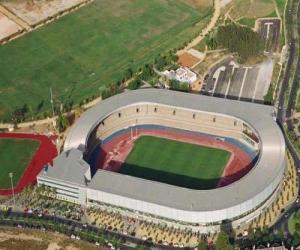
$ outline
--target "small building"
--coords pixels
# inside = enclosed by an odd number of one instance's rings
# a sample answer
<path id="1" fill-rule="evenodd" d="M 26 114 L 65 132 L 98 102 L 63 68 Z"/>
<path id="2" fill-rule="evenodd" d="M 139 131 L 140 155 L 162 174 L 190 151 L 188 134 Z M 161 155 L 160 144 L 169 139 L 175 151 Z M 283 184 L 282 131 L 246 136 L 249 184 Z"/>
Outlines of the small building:
<path id="1" fill-rule="evenodd" d="M 183 83 L 187 83 L 191 85 L 193 83 L 197 80 L 197 75 L 187 67 L 180 67 L 175 71 L 173 70 L 169 71 L 167 70 L 163 73 L 168 79 L 172 80 L 176 80 Z"/>

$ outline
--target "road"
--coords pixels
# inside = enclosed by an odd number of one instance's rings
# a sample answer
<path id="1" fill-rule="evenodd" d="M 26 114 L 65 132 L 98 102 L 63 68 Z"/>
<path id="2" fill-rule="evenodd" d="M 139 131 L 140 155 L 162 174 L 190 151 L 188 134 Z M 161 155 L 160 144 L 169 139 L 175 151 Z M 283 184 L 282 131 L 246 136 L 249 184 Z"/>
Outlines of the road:
<path id="1" fill-rule="evenodd" d="M 284 130 L 284 126 L 285 122 L 289 130 L 293 128 L 292 120 L 286 120 L 286 117 L 290 117 L 292 114 L 292 107 L 296 97 L 297 86 L 299 81 L 300 71 L 300 59 L 298 55 L 295 55 L 295 42 L 296 42 L 294 30 L 294 26 L 295 24 L 293 18 L 295 11 L 297 11 L 297 21 L 300 17 L 300 4 L 297 5 L 297 9 L 293 9 L 293 2 L 297 0 L 292 0 L 288 10 L 287 21 L 289 23 L 290 33 L 291 34 L 289 47 L 290 47 L 288 60 L 286 66 L 281 88 L 278 99 L 278 105 L 277 120 L 283 132 L 285 139 L 287 147 L 295 163 L 295 165 L 299 170 L 300 166 L 300 159 L 292 144 L 288 140 Z M 291 214 L 299 209 L 299 203 L 294 203 L 286 210 L 282 216 L 276 223 L 273 227 L 274 232 L 283 228 L 284 233 L 286 237 L 291 237 L 288 231 L 288 219 Z M 285 110 L 284 104 L 286 93 L 289 89 L 289 82 L 291 77 L 293 77 L 293 80 L 290 92 L 288 96 L 288 104 Z M 297 65 L 296 71 L 294 76 L 291 75 L 291 70 L 296 57 Z M 298 20 L 297 34 L 300 38 L 300 26 Z M 298 38 L 298 42 L 300 47 L 300 41 Z"/>

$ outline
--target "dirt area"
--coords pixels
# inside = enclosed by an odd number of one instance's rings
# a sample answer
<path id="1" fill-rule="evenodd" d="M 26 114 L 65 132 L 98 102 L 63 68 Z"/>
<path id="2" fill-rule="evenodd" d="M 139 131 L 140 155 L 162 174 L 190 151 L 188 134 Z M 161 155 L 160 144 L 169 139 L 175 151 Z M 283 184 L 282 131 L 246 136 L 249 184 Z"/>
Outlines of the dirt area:
<path id="1" fill-rule="evenodd" d="M 39 231 L 23 229 L 7 228 L 0 228 L 0 250 L 17 250 L 21 249 L 48 250 L 79 250 L 83 249 L 86 250 L 90 250 L 101 249 L 101 248 L 87 242 L 71 240 L 71 239 L 63 235 L 55 233 L 47 233 Z"/>
<path id="2" fill-rule="evenodd" d="M 185 67 L 189 67 L 190 68 L 199 62 L 200 60 L 196 57 L 187 52 L 183 52 L 185 53 L 180 54 L 178 58 L 178 63 Z"/>
<path id="3" fill-rule="evenodd" d="M 28 0 L 24 1 L 16 0 L 4 0 L 1 4 L 13 13 L 14 13 L 23 20 L 31 26 L 35 26 L 51 18 L 61 14 L 66 11 L 82 4 L 89 1 L 85 0 L 49 0 Z"/>
<path id="4" fill-rule="evenodd" d="M 0 12 L 0 43 L 6 39 L 12 37 L 22 31 L 22 28 L 17 24 L 6 16 Z"/>
<path id="5" fill-rule="evenodd" d="M 224 52 L 214 52 L 210 53 L 207 53 L 204 61 L 203 61 L 195 67 L 192 70 L 198 74 L 200 78 L 203 78 L 207 71 L 215 64 L 219 61 L 223 60 L 225 57 L 229 56 L 228 53 Z"/>
<path id="6" fill-rule="evenodd" d="M 221 7 L 220 0 L 214 0 L 214 13 L 210 21 L 206 27 L 202 30 L 201 34 L 200 34 L 187 45 L 184 49 L 185 50 L 191 49 L 201 42 L 205 37 L 215 26 L 219 18 L 221 11 Z M 177 53 L 179 54 L 182 52 L 180 51 Z"/>

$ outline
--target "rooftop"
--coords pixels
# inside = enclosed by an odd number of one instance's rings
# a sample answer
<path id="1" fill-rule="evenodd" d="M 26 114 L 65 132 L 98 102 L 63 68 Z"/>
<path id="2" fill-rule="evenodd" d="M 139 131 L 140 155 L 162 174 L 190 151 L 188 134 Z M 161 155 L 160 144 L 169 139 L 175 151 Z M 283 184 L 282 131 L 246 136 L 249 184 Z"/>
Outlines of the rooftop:
<path id="1" fill-rule="evenodd" d="M 63 152 L 54 159 L 53 163 L 53 167 L 51 166 L 46 167 L 44 170 L 40 172 L 39 177 L 46 177 L 56 179 L 60 181 L 64 181 L 73 184 L 85 186 L 86 181 L 85 180 L 85 176 L 89 174 L 90 168 L 89 164 L 85 162 L 82 158 L 83 154 L 80 150 L 76 149 L 71 149 L 71 150 Z"/>

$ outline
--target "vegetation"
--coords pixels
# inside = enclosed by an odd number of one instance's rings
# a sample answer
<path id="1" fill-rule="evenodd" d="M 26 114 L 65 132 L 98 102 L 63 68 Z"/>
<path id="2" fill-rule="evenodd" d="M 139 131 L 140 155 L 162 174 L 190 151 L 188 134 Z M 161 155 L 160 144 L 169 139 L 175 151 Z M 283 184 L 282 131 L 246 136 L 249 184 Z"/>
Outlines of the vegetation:
<path id="1" fill-rule="evenodd" d="M 255 26 L 256 19 L 254 18 L 242 18 L 238 20 L 239 23 L 246 26 L 249 26 L 250 28 L 254 28 Z"/>
<path id="2" fill-rule="evenodd" d="M 284 10 L 286 2 L 286 0 L 275 0 L 275 2 L 279 11 L 281 18 L 283 18 L 284 14 Z"/>
<path id="3" fill-rule="evenodd" d="M 274 90 L 275 90 L 273 85 L 271 83 L 268 89 L 267 93 L 264 97 L 264 102 L 267 104 L 271 104 L 269 105 L 273 104 L 274 99 L 273 98 Z"/>
<path id="4" fill-rule="evenodd" d="M 203 24 L 208 22 L 212 12 L 212 7 L 195 8 L 181 1 L 165 0 L 167 1 L 155 0 L 151 1 L 145 0 L 133 1 L 121 0 L 115 1 L 103 0 L 101 1 L 94 1 L 90 4 L 18 39 L 0 47 L 0 119 L 6 122 L 11 121 L 11 117 L 14 110 L 27 105 L 29 112 L 25 112 L 21 119 L 42 118 L 51 114 L 51 108 L 49 87 L 52 87 L 54 103 L 58 108 L 67 101 L 75 105 L 84 103 L 98 96 L 107 86 L 109 90 L 101 95 L 105 97 L 115 93 L 110 86 L 115 83 L 121 84 L 130 72 L 140 72 L 141 65 L 152 64 L 155 58 L 171 49 L 179 49 L 199 33 Z"/>
<path id="5" fill-rule="evenodd" d="M 280 246 L 284 241 L 285 246 L 291 246 L 291 240 L 286 237 L 281 229 L 277 231 L 275 233 L 270 229 L 266 228 L 260 229 L 262 228 L 257 228 L 254 230 L 253 228 L 249 228 L 248 231 L 249 234 L 247 238 L 239 236 L 239 239 L 235 241 L 235 244 L 239 246 L 239 248 L 244 249 L 248 248 L 251 249 L 254 245 L 257 246 L 266 246 L 269 244 L 272 246 Z"/>
<path id="6" fill-rule="evenodd" d="M 295 245 L 296 246 L 300 244 L 300 211 L 298 211 L 291 215 L 288 221 L 288 229 L 292 236 L 293 235 L 294 237 L 293 241 L 293 245 Z"/>
<path id="7" fill-rule="evenodd" d="M 12 172 L 13 174 L 13 183 L 15 187 L 33 156 L 39 145 L 39 142 L 30 140 L 12 139 L 6 139 L 0 138 L 0 189 L 4 189 L 11 188 L 10 178 L 9 177 L 9 173 Z"/>
<path id="8" fill-rule="evenodd" d="M 217 184 L 227 162 L 230 156 L 229 152 L 223 150 L 166 139 L 148 136 L 143 136 L 135 141 L 134 147 L 127 158 L 120 171 L 121 173 L 157 181 L 168 183 L 174 185 L 197 189 L 210 189 L 216 187 Z"/>
<path id="9" fill-rule="evenodd" d="M 202 240 L 199 244 L 197 249 L 200 250 L 207 250 L 207 247 L 206 242 L 205 244 Z"/>
<path id="10" fill-rule="evenodd" d="M 274 95 L 276 95 L 278 90 L 278 88 L 277 86 L 281 72 L 281 66 L 279 63 L 275 62 L 274 68 L 273 70 L 271 82 L 267 93 L 264 97 L 264 100 L 265 104 L 273 104 L 274 100 Z"/>
<path id="11" fill-rule="evenodd" d="M 222 231 L 218 234 L 218 236 L 216 242 L 216 250 L 233 250 L 233 246 L 231 245 L 229 241 L 229 237 L 226 232 Z"/>
<path id="12" fill-rule="evenodd" d="M 212 49 L 219 47 L 227 48 L 230 52 L 237 53 L 239 61 L 243 62 L 247 60 L 247 59 L 251 57 L 255 57 L 263 54 L 264 46 L 264 42 L 258 33 L 254 32 L 251 28 L 240 26 L 232 23 L 227 25 L 219 27 L 215 35 L 212 36 L 207 39 L 207 45 Z"/>
<path id="13" fill-rule="evenodd" d="M 274 0 L 234 0 L 232 4 L 232 6 L 230 10 L 230 16 L 235 20 L 237 20 L 241 18 L 257 18 L 273 16 L 275 11 L 275 5 L 273 1 Z"/>
<path id="14" fill-rule="evenodd" d="M 286 133 L 288 138 L 295 148 L 298 153 L 300 153 L 300 142 L 297 137 L 297 136 L 293 130 L 290 130 L 286 129 Z"/>
<path id="15" fill-rule="evenodd" d="M 298 233 L 300 236 L 300 212 L 298 212 L 300 211 L 296 212 L 292 215 L 290 217 L 288 221 L 288 228 L 290 233 L 293 234 Z"/>
<path id="16" fill-rule="evenodd" d="M 67 128 L 69 125 L 69 124 L 68 120 L 66 116 L 62 114 L 60 114 L 57 119 L 56 122 L 56 126 L 59 132 L 60 133 L 64 132 Z"/>
<path id="17" fill-rule="evenodd" d="M 188 83 L 180 82 L 176 80 L 170 80 L 170 88 L 171 90 L 175 90 L 179 91 L 186 92 L 190 91 L 190 85 Z"/>

